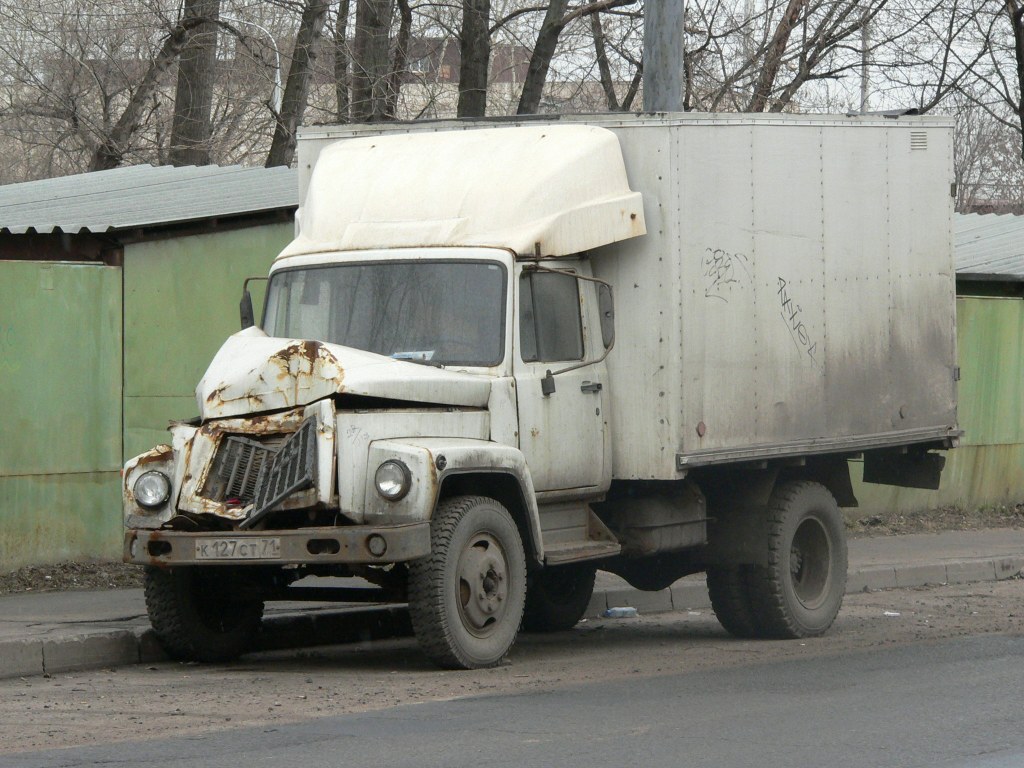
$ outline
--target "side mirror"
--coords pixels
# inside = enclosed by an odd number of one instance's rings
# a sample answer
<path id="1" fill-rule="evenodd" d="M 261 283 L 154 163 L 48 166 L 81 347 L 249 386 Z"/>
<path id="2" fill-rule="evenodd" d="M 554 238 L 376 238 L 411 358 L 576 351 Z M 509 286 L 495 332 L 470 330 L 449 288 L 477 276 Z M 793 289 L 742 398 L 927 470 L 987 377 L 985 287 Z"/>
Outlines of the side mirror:
<path id="1" fill-rule="evenodd" d="M 542 396 L 547 397 L 556 392 L 555 380 L 551 370 L 548 369 L 545 376 L 541 381 Z"/>
<path id="2" fill-rule="evenodd" d="M 253 305 L 251 295 L 247 289 L 243 289 L 243 293 L 240 303 L 240 321 L 242 330 L 246 329 L 255 325 Z"/>
<path id="3" fill-rule="evenodd" d="M 239 305 L 241 330 L 244 330 L 255 325 L 255 316 L 252 298 L 248 287 L 250 282 L 254 280 L 268 280 L 268 277 L 258 276 L 246 278 L 243 284 L 243 294 Z"/>
<path id="4" fill-rule="evenodd" d="M 602 283 L 598 285 L 598 303 L 600 319 L 600 325 L 603 344 L 606 350 L 613 346 L 615 338 L 613 293 L 610 285 Z"/>

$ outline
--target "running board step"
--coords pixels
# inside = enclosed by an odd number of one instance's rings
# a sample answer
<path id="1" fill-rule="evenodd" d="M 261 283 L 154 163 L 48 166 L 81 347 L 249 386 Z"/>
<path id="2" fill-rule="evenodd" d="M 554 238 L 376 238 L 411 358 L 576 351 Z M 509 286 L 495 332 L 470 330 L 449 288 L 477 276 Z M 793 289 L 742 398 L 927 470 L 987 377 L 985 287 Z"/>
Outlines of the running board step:
<path id="1" fill-rule="evenodd" d="M 619 554 L 621 546 L 613 534 L 602 522 L 586 503 L 546 505 L 540 509 L 540 515 L 544 548 L 544 559 L 547 566 L 605 558 Z"/>
<path id="2" fill-rule="evenodd" d="M 600 559 L 617 555 L 621 550 L 621 546 L 616 542 L 582 542 L 577 544 L 565 545 L 555 545 L 559 548 L 549 548 L 545 550 L 545 565 L 554 565 Z"/>

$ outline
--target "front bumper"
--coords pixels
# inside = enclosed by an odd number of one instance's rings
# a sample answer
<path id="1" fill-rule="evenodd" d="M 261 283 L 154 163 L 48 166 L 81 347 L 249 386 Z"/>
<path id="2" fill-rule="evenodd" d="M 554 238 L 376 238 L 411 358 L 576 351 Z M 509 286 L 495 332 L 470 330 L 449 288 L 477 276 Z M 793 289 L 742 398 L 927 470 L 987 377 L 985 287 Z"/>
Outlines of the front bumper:
<path id="1" fill-rule="evenodd" d="M 429 521 L 391 526 L 364 526 L 308 528 L 289 530 L 193 532 L 129 529 L 125 533 L 123 558 L 125 562 L 156 566 L 261 564 L 276 565 L 337 563 L 354 564 L 385 564 L 413 560 L 430 554 L 430 530 Z"/>

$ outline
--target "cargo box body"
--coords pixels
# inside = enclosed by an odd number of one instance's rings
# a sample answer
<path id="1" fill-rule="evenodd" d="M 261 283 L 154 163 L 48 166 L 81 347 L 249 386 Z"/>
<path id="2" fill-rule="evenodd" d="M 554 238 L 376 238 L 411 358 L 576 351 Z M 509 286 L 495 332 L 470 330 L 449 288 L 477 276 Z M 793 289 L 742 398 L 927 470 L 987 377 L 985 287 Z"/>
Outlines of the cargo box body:
<path id="1" fill-rule="evenodd" d="M 593 255 L 595 274 L 616 286 L 617 345 L 608 362 L 611 377 L 614 475 L 619 478 L 677 478 L 679 470 L 706 464 L 911 444 L 951 435 L 956 424 L 955 278 L 952 255 L 952 154 L 950 122 L 927 118 L 789 118 L 737 115 L 623 123 L 617 128 L 632 187 L 643 194 L 648 235 L 608 247 Z"/>

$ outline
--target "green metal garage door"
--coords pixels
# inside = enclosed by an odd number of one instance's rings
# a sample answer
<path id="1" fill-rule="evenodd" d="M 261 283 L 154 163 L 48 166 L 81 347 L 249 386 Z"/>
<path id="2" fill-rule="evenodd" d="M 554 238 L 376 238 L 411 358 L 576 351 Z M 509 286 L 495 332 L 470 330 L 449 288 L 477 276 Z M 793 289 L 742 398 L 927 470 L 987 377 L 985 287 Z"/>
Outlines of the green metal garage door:
<path id="1" fill-rule="evenodd" d="M 121 459 L 121 270 L 96 264 L 0 261 L 0 522 L 0 569 L 9 570 L 24 564 L 58 560 L 70 557 L 117 557 L 121 532 L 119 478 Z"/>

